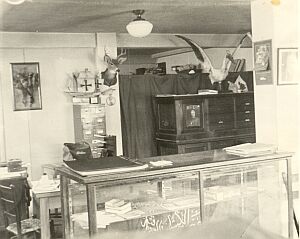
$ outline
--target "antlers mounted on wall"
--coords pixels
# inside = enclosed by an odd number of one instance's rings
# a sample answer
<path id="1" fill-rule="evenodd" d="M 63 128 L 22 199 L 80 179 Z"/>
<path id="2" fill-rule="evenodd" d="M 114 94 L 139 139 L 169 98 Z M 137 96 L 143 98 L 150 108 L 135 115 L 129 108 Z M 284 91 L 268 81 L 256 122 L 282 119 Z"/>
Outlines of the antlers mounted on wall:
<path id="1" fill-rule="evenodd" d="M 106 51 L 105 50 L 104 61 L 105 62 L 107 67 L 105 71 L 101 72 L 101 75 L 104 80 L 104 85 L 111 86 L 116 84 L 117 82 L 117 75 L 119 71 L 120 71 L 118 67 L 119 65 L 124 63 L 127 59 L 127 53 L 126 49 L 121 49 L 121 53 L 117 56 L 117 59 L 111 59 L 109 55 L 108 55 Z"/>

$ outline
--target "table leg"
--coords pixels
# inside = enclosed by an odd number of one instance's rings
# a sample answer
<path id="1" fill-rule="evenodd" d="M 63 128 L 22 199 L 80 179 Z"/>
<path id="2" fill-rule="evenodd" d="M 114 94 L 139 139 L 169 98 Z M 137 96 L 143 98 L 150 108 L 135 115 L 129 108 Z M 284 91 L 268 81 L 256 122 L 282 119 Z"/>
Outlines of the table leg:
<path id="1" fill-rule="evenodd" d="M 47 198 L 37 198 L 33 193 L 33 215 L 40 219 L 41 227 L 41 239 L 46 239 L 50 238 L 50 234 L 49 215 L 49 199 Z"/>
<path id="2" fill-rule="evenodd" d="M 199 187 L 199 193 L 200 209 L 200 216 L 201 222 L 202 224 L 205 220 L 204 205 L 204 178 L 203 173 L 204 175 L 203 171 L 199 171 L 198 173 Z"/>
<path id="3" fill-rule="evenodd" d="M 287 158 L 286 160 L 287 166 L 287 190 L 288 208 L 288 236 L 289 238 L 293 238 L 293 228 L 294 224 L 293 217 L 293 203 L 292 186 L 292 173 L 291 158 Z"/>
<path id="4" fill-rule="evenodd" d="M 88 214 L 89 232 L 90 237 L 97 233 L 97 211 L 96 192 L 96 187 L 93 185 L 89 185 L 89 183 L 86 187 L 87 193 L 87 200 Z"/>
<path id="5" fill-rule="evenodd" d="M 70 216 L 69 197 L 69 179 L 68 179 L 62 175 L 60 177 L 61 199 L 61 208 L 63 220 L 63 238 L 68 239 L 72 238 L 71 237 L 71 221 Z"/>
<path id="6" fill-rule="evenodd" d="M 47 198 L 41 198 L 40 201 L 40 214 L 41 232 L 41 239 L 46 239 L 50 238 L 50 232 L 49 215 L 49 199 Z"/>

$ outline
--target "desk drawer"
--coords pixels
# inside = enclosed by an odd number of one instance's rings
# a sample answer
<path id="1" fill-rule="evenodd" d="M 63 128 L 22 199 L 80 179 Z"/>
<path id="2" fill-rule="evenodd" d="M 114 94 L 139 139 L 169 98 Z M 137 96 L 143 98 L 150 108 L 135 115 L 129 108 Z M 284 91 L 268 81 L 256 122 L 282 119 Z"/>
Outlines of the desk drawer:
<path id="1" fill-rule="evenodd" d="M 209 120 L 209 128 L 212 129 L 227 129 L 234 128 L 234 118 L 233 113 L 229 113 L 231 114 L 211 114 Z"/>
<path id="2" fill-rule="evenodd" d="M 235 102 L 236 106 L 236 110 L 239 111 L 255 110 L 254 109 L 254 97 L 252 96 L 249 96 L 245 97 L 237 97 Z"/>

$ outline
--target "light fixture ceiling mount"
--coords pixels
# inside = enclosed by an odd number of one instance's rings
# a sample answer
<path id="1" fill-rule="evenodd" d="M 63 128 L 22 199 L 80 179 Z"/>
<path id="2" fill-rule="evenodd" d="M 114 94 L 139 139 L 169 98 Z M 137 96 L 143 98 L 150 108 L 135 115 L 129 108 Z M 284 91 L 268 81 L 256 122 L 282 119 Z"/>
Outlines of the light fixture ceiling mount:
<path id="1" fill-rule="evenodd" d="M 140 10 L 135 10 L 131 11 L 136 15 L 136 18 L 127 25 L 126 28 L 129 34 L 135 37 L 144 37 L 150 34 L 151 32 L 153 27 L 152 23 L 151 23 L 143 18 L 142 19 L 142 14 L 144 14 L 145 10 L 142 10 L 138 9 Z"/>

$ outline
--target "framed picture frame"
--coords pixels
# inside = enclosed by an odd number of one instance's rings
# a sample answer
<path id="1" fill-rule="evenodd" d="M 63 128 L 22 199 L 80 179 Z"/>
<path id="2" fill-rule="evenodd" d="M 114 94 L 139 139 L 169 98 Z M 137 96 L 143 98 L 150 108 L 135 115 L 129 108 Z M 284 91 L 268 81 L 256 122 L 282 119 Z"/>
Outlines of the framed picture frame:
<path id="1" fill-rule="evenodd" d="M 298 48 L 278 48 L 277 57 L 278 55 L 278 65 L 277 84 L 280 85 L 297 84 L 298 82 L 297 76 L 298 77 L 299 76 L 298 63 Z"/>
<path id="2" fill-rule="evenodd" d="M 38 110 L 42 109 L 41 86 L 40 76 L 39 63 L 35 62 L 31 62 L 27 63 L 11 63 L 12 77 L 13 89 L 14 111 L 33 110 Z"/>
<path id="3" fill-rule="evenodd" d="M 185 121 L 185 126 L 186 128 L 195 127 L 201 127 L 201 120 L 200 113 L 201 106 L 198 104 L 191 104 L 186 106 L 185 115 L 186 120 Z"/>
<path id="4" fill-rule="evenodd" d="M 272 40 L 263 40 L 265 41 L 254 42 L 254 67 L 255 75 L 256 85 L 271 85 L 273 84 L 272 71 Z"/>

